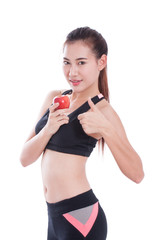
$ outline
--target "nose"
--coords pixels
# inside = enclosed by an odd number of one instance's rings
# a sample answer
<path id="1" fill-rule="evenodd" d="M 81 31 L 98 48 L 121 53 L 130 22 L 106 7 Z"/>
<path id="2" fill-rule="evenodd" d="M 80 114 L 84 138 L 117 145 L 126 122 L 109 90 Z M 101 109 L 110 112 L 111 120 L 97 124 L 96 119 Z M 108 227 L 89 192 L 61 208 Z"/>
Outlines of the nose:
<path id="1" fill-rule="evenodd" d="M 70 78 L 71 77 L 79 75 L 78 74 L 78 72 L 77 67 L 72 65 L 70 68 L 69 73 Z"/>

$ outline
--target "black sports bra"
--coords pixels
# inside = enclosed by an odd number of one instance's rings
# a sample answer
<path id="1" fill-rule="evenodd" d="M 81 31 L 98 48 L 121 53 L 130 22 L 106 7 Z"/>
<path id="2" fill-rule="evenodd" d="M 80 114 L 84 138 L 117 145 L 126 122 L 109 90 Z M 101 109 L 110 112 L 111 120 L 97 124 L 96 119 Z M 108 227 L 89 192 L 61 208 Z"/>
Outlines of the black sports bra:
<path id="1" fill-rule="evenodd" d="M 80 113 L 84 113 L 90 109 L 90 107 L 87 101 L 74 111 L 68 115 L 69 119 L 69 120 L 68 124 L 61 125 L 57 132 L 53 135 L 52 136 L 46 146 L 45 149 L 49 149 L 65 153 L 78 155 L 85 156 L 89 157 L 98 140 L 97 139 L 86 134 L 83 129 L 77 117 Z M 49 107 L 42 117 L 38 122 L 35 128 L 35 131 L 37 135 L 46 124 L 48 119 L 49 113 Z M 104 99 L 104 95 L 103 97 L 102 93 L 91 98 L 94 103 L 95 104 Z M 61 94 L 63 95 L 70 94 L 72 93 L 72 89 L 68 90 Z"/>

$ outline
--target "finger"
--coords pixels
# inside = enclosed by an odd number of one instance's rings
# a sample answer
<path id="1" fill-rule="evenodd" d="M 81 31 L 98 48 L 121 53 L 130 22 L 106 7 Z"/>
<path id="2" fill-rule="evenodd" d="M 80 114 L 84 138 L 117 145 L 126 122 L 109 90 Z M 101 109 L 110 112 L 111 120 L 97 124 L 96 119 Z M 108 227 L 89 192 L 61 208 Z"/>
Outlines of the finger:
<path id="1" fill-rule="evenodd" d="M 79 122 L 81 125 L 86 124 L 87 120 L 84 118 L 83 118 L 79 120 Z"/>
<path id="2" fill-rule="evenodd" d="M 49 109 L 52 114 L 59 105 L 59 103 L 54 103 L 56 104 L 52 104 L 49 108 Z"/>
<path id="3" fill-rule="evenodd" d="M 64 124 L 68 124 L 69 122 L 69 121 L 65 119 L 66 120 L 63 120 L 59 121 L 59 126 L 60 126 Z"/>
<path id="4" fill-rule="evenodd" d="M 79 119 L 77 120 L 82 120 L 84 116 L 83 112 L 82 114 L 79 114 L 77 118 Z"/>
<path id="5" fill-rule="evenodd" d="M 66 115 L 67 117 L 67 112 L 69 112 L 65 109 L 59 109 L 54 111 L 54 116 L 62 115 Z"/>
<path id="6" fill-rule="evenodd" d="M 51 110 L 51 112 L 57 111 L 58 115 L 59 114 L 62 112 L 67 112 L 70 110 L 67 108 L 61 109 L 57 109 L 57 108 L 59 105 L 58 101 L 57 103 L 52 104 L 49 109 Z"/>
<path id="7" fill-rule="evenodd" d="M 69 121 L 69 117 L 64 115 L 62 115 L 64 116 L 60 115 L 57 117 L 57 121 L 60 121 L 65 120 Z"/>
<path id="8" fill-rule="evenodd" d="M 98 110 L 94 103 L 93 102 L 89 96 L 88 101 L 88 103 L 91 109 L 91 110 L 96 111 Z"/>

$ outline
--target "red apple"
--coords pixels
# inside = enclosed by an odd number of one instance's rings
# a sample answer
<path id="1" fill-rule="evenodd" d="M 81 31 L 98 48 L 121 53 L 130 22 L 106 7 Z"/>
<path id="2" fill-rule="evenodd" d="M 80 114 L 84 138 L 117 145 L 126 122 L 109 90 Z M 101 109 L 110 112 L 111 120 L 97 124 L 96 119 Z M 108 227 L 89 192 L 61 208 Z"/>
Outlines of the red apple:
<path id="1" fill-rule="evenodd" d="M 56 96 L 54 99 L 54 103 L 57 103 L 58 101 L 59 105 L 56 109 L 56 110 L 59 109 L 69 108 L 70 104 L 70 100 L 68 96 L 66 95 L 62 96 L 64 95 L 60 96 Z"/>

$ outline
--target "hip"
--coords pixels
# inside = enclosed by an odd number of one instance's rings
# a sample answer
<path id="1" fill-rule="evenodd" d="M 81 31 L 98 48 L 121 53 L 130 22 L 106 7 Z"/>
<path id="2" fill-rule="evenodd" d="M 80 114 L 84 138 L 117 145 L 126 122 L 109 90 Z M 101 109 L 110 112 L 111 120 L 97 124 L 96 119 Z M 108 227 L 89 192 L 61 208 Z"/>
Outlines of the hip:
<path id="1" fill-rule="evenodd" d="M 54 203 L 50 203 L 46 202 L 47 204 L 49 222 L 48 229 L 48 239 L 63 239 L 67 240 L 76 239 L 88 239 L 105 240 L 107 235 L 107 223 L 106 216 L 100 204 L 98 199 L 91 188 L 87 191 L 70 198 Z"/>

